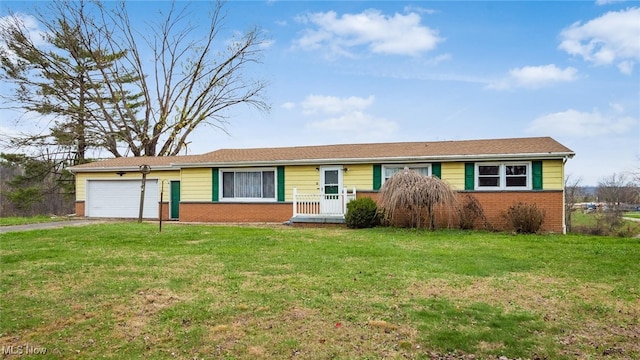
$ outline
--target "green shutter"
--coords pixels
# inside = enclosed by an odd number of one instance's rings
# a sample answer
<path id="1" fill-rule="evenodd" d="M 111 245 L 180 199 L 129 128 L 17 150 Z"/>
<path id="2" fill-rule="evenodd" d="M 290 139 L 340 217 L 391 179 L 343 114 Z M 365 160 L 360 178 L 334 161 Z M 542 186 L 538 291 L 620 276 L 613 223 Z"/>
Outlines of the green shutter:
<path id="1" fill-rule="evenodd" d="M 474 190 L 475 184 L 475 177 L 474 172 L 475 164 L 473 163 L 465 163 L 465 190 Z"/>
<path id="2" fill-rule="evenodd" d="M 543 188 L 543 178 L 542 161 L 533 161 L 532 164 L 532 186 L 533 190 L 542 190 Z"/>
<path id="3" fill-rule="evenodd" d="M 277 169 L 277 201 L 280 202 L 284 202 L 285 200 L 285 170 L 284 166 L 278 166 Z"/>
<path id="4" fill-rule="evenodd" d="M 432 163 L 432 175 L 441 179 L 442 178 L 441 173 L 441 163 Z"/>
<path id="5" fill-rule="evenodd" d="M 212 168 L 212 193 L 213 191 L 212 197 L 212 201 L 214 202 L 218 202 L 219 200 L 219 169 L 217 168 Z"/>
<path id="6" fill-rule="evenodd" d="M 382 183 L 382 171 L 381 164 L 374 164 L 373 167 L 373 190 L 375 191 L 380 190 Z"/>

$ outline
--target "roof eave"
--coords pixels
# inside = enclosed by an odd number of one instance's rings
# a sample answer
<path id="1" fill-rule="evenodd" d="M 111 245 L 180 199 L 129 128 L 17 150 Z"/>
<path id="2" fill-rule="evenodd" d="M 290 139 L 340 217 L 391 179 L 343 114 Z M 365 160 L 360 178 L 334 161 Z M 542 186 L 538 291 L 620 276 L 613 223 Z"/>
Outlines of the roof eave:
<path id="1" fill-rule="evenodd" d="M 442 155 L 436 156 L 413 156 L 391 157 L 351 158 L 298 159 L 288 160 L 256 161 L 205 162 L 189 163 L 174 163 L 170 165 L 174 168 L 218 167 L 237 167 L 260 166 L 295 165 L 308 165 L 331 164 L 337 163 L 344 164 L 375 163 L 393 163 L 435 161 L 443 162 L 466 161 L 488 161 L 511 160 L 533 160 L 556 159 L 572 158 L 576 153 L 571 152 L 550 152 L 546 153 L 529 153 L 507 154 Z"/>
<path id="2" fill-rule="evenodd" d="M 101 173 L 119 171 L 130 172 L 140 172 L 139 166 L 115 166 L 113 167 L 83 167 L 79 168 L 75 167 L 70 167 L 66 169 L 72 173 L 99 172 Z M 151 166 L 151 171 L 176 171 L 177 169 L 170 164 L 166 165 Z"/>

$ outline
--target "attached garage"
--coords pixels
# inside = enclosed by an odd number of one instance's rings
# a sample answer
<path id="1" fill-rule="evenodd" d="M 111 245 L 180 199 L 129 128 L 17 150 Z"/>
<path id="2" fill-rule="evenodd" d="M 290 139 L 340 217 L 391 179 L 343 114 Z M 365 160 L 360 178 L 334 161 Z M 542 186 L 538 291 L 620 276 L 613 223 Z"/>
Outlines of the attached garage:
<path id="1" fill-rule="evenodd" d="M 141 180 L 130 180 L 126 179 L 108 180 L 90 180 L 86 180 L 86 189 L 85 216 L 90 217 L 103 218 L 138 218 L 140 205 L 141 184 Z M 159 200 L 158 179 L 150 179 L 146 180 L 143 218 L 152 219 L 158 219 L 159 210 Z"/>

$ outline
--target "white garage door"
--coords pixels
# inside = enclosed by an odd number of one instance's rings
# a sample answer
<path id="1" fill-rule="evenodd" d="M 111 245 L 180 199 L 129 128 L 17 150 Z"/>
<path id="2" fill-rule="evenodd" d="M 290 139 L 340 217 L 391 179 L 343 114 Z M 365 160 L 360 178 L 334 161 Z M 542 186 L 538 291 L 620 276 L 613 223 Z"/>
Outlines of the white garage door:
<path id="1" fill-rule="evenodd" d="M 86 189 L 85 216 L 90 217 L 133 218 L 138 218 L 139 214 L 141 187 L 141 180 L 88 180 Z M 158 184 L 157 180 L 146 180 L 143 218 L 158 218 L 158 203 L 159 199 Z"/>

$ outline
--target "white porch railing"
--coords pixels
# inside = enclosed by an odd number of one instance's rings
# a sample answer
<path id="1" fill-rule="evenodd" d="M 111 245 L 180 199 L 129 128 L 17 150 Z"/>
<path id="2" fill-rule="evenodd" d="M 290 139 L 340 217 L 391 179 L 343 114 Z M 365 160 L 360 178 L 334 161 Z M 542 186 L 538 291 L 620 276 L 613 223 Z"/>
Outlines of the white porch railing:
<path id="1" fill-rule="evenodd" d="M 354 186 L 352 192 L 348 192 L 346 188 L 343 188 L 341 193 L 337 194 L 304 194 L 298 193 L 297 188 L 293 188 L 293 217 L 299 216 L 312 217 L 337 216 L 345 216 L 347 209 L 347 203 L 356 198 L 356 190 Z"/>

